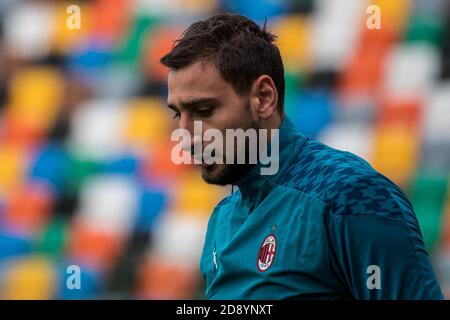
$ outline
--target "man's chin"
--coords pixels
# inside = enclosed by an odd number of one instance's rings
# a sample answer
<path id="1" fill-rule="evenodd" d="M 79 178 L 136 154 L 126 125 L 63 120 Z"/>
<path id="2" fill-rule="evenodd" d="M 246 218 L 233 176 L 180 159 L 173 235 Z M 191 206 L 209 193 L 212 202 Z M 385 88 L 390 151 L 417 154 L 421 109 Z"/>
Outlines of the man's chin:
<path id="1" fill-rule="evenodd" d="M 201 170 L 201 174 L 204 181 L 209 184 L 222 185 L 230 184 L 225 180 L 229 180 L 224 178 L 224 171 L 228 171 L 225 165 L 221 164 L 201 164 L 200 166 Z"/>
<path id="2" fill-rule="evenodd" d="M 213 164 L 209 165 L 205 164 L 200 165 L 201 169 L 201 174 L 204 181 L 209 184 L 219 185 L 223 186 L 233 184 L 249 170 L 250 166 L 246 165 L 237 165 L 217 164 Z"/>

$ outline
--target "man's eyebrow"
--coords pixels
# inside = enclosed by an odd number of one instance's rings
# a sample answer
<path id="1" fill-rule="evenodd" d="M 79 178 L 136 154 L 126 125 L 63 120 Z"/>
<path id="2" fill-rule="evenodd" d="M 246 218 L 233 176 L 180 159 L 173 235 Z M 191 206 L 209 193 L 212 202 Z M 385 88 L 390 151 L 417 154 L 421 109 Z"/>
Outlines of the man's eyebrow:
<path id="1" fill-rule="evenodd" d="M 210 97 L 202 97 L 204 98 L 200 98 L 194 99 L 189 101 L 181 102 L 181 106 L 182 106 L 185 108 L 192 108 L 196 107 L 200 105 L 209 104 L 216 104 L 218 101 L 218 99 Z"/>
<path id="2" fill-rule="evenodd" d="M 167 107 L 171 109 L 176 112 L 178 112 L 178 110 L 175 105 L 171 104 L 167 104 Z"/>
<path id="3" fill-rule="evenodd" d="M 217 105 L 219 101 L 217 98 L 207 97 L 203 97 L 205 98 L 198 98 L 188 101 L 181 102 L 180 104 L 182 108 L 191 109 L 201 106 L 206 104 Z M 171 109 L 178 111 L 178 108 L 173 104 L 168 103 L 167 106 Z"/>

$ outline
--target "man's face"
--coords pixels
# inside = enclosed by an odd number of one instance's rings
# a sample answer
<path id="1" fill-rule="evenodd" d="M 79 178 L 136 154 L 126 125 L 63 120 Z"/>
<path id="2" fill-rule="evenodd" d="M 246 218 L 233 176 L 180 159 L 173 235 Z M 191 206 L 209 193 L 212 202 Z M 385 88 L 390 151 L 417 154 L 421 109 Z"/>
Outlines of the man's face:
<path id="1" fill-rule="evenodd" d="M 202 132 L 212 128 L 220 130 L 225 139 L 227 129 L 235 129 L 240 128 L 244 130 L 251 128 L 258 129 L 258 119 L 252 115 L 248 98 L 239 96 L 232 86 L 221 77 L 220 73 L 213 64 L 205 62 L 196 62 L 182 69 L 169 71 L 168 80 L 168 105 L 175 113 L 174 117 L 178 120 L 179 128 L 187 129 L 194 138 L 194 121 L 202 121 Z M 206 165 L 202 160 L 201 169 L 203 178 L 207 183 L 223 185 L 233 183 L 249 169 L 249 165 L 237 164 L 225 164 L 226 150 L 225 151 L 226 141 L 224 141 L 223 164 L 216 164 Z M 210 142 L 205 142 L 199 137 L 191 139 L 202 144 L 203 150 Z M 236 157 L 236 146 L 233 152 Z M 194 141 L 190 141 L 193 149 Z"/>

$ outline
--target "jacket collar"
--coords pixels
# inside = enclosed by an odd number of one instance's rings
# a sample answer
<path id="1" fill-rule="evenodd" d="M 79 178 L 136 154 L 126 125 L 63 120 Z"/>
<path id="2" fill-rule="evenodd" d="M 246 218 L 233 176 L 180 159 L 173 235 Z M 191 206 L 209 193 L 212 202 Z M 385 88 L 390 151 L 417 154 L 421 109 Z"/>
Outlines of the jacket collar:
<path id="1" fill-rule="evenodd" d="M 259 204 L 282 179 L 285 175 L 286 169 L 289 168 L 295 154 L 293 153 L 298 153 L 302 149 L 304 144 L 308 139 L 297 130 L 290 120 L 285 116 L 281 124 L 278 132 L 279 146 L 278 171 L 272 175 L 261 175 L 261 168 L 265 166 L 259 162 L 252 167 L 243 177 L 238 180 L 235 184 L 239 188 L 243 202 L 248 207 L 250 212 Z M 271 144 L 267 147 L 271 150 Z M 294 147 L 300 145 L 300 149 Z"/>

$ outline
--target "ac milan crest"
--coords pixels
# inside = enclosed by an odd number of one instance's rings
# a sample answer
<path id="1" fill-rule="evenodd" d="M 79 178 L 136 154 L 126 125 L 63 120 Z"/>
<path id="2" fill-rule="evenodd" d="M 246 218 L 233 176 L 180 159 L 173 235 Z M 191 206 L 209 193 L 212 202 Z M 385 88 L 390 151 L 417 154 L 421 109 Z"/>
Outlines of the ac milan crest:
<path id="1" fill-rule="evenodd" d="M 257 264 L 258 269 L 261 273 L 269 269 L 273 263 L 275 257 L 276 251 L 276 239 L 275 235 L 272 233 L 267 236 L 266 236 L 261 245 L 258 251 Z"/>

